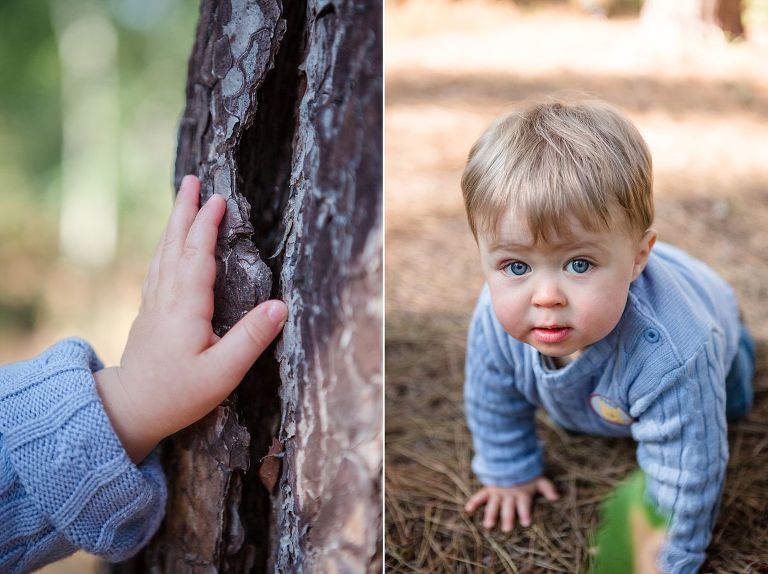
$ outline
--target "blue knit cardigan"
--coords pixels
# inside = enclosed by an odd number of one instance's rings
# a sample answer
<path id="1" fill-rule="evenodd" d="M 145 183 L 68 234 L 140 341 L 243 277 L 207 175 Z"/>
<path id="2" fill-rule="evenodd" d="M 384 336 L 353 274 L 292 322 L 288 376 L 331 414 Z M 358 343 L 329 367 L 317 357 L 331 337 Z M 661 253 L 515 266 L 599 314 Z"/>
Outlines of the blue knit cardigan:
<path id="1" fill-rule="evenodd" d="M 558 424 L 574 431 L 609 436 L 632 436 L 637 443 L 637 460 L 647 478 L 647 495 L 672 518 L 667 538 L 657 564 L 666 573 L 695 573 L 705 558 L 724 482 L 728 453 L 725 407 L 725 377 L 736 353 L 740 329 L 737 303 L 732 289 L 708 267 L 677 249 L 658 242 L 643 273 L 631 285 L 627 305 L 618 325 L 608 336 L 587 348 L 582 355 L 561 369 L 556 369 L 533 348 L 510 337 L 495 317 L 487 287 L 482 292 L 471 323 L 466 362 L 465 407 L 475 451 L 472 468 L 482 483 L 507 487 L 528 481 L 543 473 L 543 448 L 535 433 L 534 413 L 539 406 Z"/>
<path id="2" fill-rule="evenodd" d="M 131 462 L 112 428 L 96 390 L 93 373 L 103 367 L 90 346 L 81 339 L 68 339 L 58 343 L 36 358 L 0 368 L 0 572 L 17 573 L 30 571 L 82 549 L 113 561 L 126 560 L 147 543 L 159 526 L 164 514 L 167 494 L 164 476 L 156 453 L 151 453 L 138 467 Z"/>

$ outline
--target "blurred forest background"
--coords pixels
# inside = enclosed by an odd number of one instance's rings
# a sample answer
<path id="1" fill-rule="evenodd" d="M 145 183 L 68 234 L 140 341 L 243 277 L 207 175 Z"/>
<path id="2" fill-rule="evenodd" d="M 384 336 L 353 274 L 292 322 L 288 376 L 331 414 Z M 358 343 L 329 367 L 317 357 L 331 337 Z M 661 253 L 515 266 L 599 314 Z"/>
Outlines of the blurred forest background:
<path id="1" fill-rule="evenodd" d="M 198 10 L 197 0 L 3 0 L 0 4 L 0 292 L 0 364 L 31 357 L 62 337 L 77 335 L 90 341 L 106 364 L 117 364 L 132 320 L 139 308 L 141 284 L 150 258 L 173 204 L 172 175 L 175 157 L 177 125 L 184 107 L 187 60 L 191 51 Z M 88 571 L 97 562 L 82 554 L 44 570 L 59 573 Z"/>
<path id="2" fill-rule="evenodd" d="M 191 50 L 198 7 L 194 0 L 73 0 L 69 2 L 6 0 L 0 4 L 0 264 L 4 276 L 0 282 L 0 361 L 9 361 L 36 351 L 63 334 L 79 334 L 106 343 L 98 348 L 106 360 L 114 361 L 127 333 L 122 307 L 131 315 L 136 309 L 142 276 L 172 205 L 171 175 L 175 156 L 177 124 L 183 109 L 187 59 Z"/>
<path id="3" fill-rule="evenodd" d="M 466 328 L 482 282 L 476 248 L 464 215 L 459 180 L 469 148 L 492 119 L 522 99 L 561 90 L 579 90 L 606 100 L 628 114 L 644 135 L 653 153 L 657 215 L 655 224 L 662 240 L 678 245 L 711 265 L 735 286 L 749 326 L 759 341 L 755 412 L 730 430 L 731 465 L 706 572 L 757 572 L 768 563 L 768 380 L 765 356 L 768 345 L 768 121 L 768 1 L 743 1 L 743 34 L 722 31 L 711 11 L 716 2 L 703 0 L 652 1 L 592 1 L 392 0 L 386 4 L 385 218 L 386 224 L 386 565 L 393 572 L 583 572 L 589 559 L 591 530 L 596 526 L 598 505 L 607 492 L 636 466 L 633 442 L 569 434 L 540 415 L 538 428 L 547 448 L 549 473 L 563 497 L 555 504 L 538 504 L 532 527 L 506 534 L 481 528 L 481 515 L 467 516 L 461 509 L 468 496 L 479 487 L 469 468 L 472 449 L 463 414 L 462 391 Z"/>

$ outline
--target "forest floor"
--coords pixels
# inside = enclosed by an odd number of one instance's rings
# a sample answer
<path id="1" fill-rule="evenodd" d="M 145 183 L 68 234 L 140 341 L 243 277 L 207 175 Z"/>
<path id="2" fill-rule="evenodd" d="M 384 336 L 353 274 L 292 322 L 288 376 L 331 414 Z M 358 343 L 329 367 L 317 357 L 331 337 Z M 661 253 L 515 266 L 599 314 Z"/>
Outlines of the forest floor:
<path id="1" fill-rule="evenodd" d="M 747 321 L 759 344 L 755 407 L 748 419 L 730 428 L 731 456 L 723 501 L 704 572 L 751 572 L 768 563 L 768 314 L 768 152 L 768 38 L 765 27 L 753 26 L 750 41 L 728 45 L 714 37 L 702 41 L 645 31 L 634 18 L 608 20 L 557 8 L 523 11 L 503 2 L 415 0 L 387 3 L 386 36 L 385 216 L 386 220 L 386 566 L 390 572 L 584 572 L 590 556 L 590 535 L 597 523 L 600 500 L 636 466 L 632 441 L 569 434 L 540 415 L 538 427 L 548 453 L 548 473 L 562 494 L 559 502 L 538 504 L 532 527 L 508 534 L 482 529 L 480 513 L 470 517 L 462 511 L 464 501 L 479 486 L 470 469 L 471 443 L 463 417 L 462 390 L 466 327 L 482 282 L 473 241 L 463 211 L 458 183 L 468 149 L 491 119 L 520 99 L 566 89 L 584 91 L 613 103 L 629 115 L 647 139 L 654 157 L 657 214 L 655 225 L 661 239 L 677 245 L 708 263 L 734 285 Z"/>

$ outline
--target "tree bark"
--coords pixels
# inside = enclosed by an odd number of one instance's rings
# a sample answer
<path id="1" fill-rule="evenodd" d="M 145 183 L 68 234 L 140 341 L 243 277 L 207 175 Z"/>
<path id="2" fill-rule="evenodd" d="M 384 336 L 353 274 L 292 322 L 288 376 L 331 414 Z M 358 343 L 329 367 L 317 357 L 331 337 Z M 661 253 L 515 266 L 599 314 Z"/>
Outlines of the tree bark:
<path id="1" fill-rule="evenodd" d="M 165 442 L 163 458 L 170 486 L 165 523 L 148 547 L 136 558 L 113 568 L 117 572 L 377 572 L 381 570 L 381 538 L 382 192 L 382 88 L 381 1 L 344 0 L 203 0 L 189 71 L 186 109 L 180 124 L 175 187 L 186 172 L 201 177 L 203 201 L 215 192 L 224 195 L 229 206 L 218 240 L 214 330 L 223 335 L 249 308 L 271 296 L 281 297 L 289 305 L 289 318 L 277 348 L 264 354 L 235 393 L 206 418 Z"/>

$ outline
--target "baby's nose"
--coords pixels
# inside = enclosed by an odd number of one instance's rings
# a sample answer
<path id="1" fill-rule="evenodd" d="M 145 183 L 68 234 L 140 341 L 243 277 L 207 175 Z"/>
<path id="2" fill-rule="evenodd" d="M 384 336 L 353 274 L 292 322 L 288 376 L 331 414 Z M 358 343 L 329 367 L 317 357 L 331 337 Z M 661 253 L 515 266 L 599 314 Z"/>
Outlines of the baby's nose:
<path id="1" fill-rule="evenodd" d="M 562 306 L 566 305 L 567 300 L 564 294 L 555 281 L 542 281 L 537 285 L 532 298 L 532 304 L 536 307 L 547 307 Z"/>

